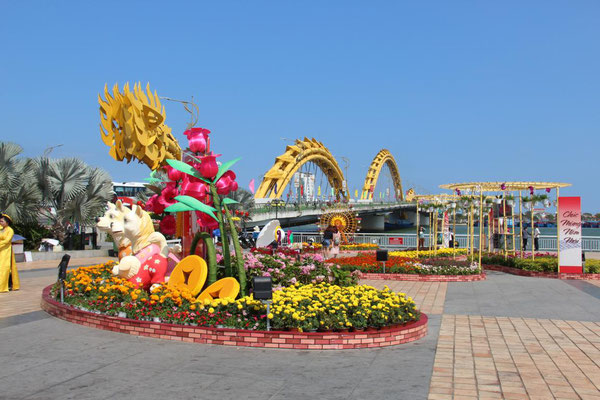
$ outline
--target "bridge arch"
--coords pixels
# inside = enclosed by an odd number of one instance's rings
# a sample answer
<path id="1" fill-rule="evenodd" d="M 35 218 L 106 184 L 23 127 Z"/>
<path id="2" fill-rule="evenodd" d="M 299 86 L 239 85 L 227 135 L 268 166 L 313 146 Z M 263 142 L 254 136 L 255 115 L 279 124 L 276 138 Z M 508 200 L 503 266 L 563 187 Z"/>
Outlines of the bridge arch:
<path id="1" fill-rule="evenodd" d="M 281 155 L 276 158 L 273 167 L 265 174 L 263 179 L 255 194 L 256 199 L 268 198 L 273 199 L 277 199 L 281 197 L 294 175 L 305 163 L 310 162 L 315 163 L 328 179 L 330 186 L 335 190 L 337 200 L 340 198 L 347 199 L 347 194 L 343 187 L 344 177 L 342 171 L 337 162 L 329 150 L 320 142 L 313 138 L 309 139 L 305 137 L 303 140 L 296 140 L 295 144 L 286 147 L 286 151 Z"/>
<path id="2" fill-rule="evenodd" d="M 367 172 L 361 195 L 361 200 L 372 200 L 374 192 L 380 172 L 384 165 L 387 165 L 390 171 L 397 197 L 401 200 L 403 200 L 403 193 L 401 180 L 398 168 L 395 160 L 391 153 L 386 149 L 381 149 L 373 160 Z"/>

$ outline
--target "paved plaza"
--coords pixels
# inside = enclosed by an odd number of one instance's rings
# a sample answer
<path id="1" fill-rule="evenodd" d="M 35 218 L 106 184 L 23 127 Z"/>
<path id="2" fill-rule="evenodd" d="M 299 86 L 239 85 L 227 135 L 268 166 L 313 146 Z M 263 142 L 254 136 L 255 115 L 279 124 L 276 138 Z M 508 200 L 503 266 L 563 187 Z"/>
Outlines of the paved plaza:
<path id="1" fill-rule="evenodd" d="M 1 340 L 0 399 L 308 399 L 527 399 L 600 399 L 600 287 L 597 281 L 563 281 L 552 279 L 521 277 L 490 271 L 485 282 L 424 282 L 363 281 L 380 288 L 387 284 L 391 289 L 407 293 L 430 318 L 427 338 L 390 348 L 335 351 L 272 350 L 193 344 L 139 337 L 88 328 L 53 318 L 39 309 L 41 289 L 55 280 L 57 261 L 20 264 L 22 291 L 0 295 L 0 336 Z M 71 259 L 71 266 L 88 265 L 109 259 Z"/>

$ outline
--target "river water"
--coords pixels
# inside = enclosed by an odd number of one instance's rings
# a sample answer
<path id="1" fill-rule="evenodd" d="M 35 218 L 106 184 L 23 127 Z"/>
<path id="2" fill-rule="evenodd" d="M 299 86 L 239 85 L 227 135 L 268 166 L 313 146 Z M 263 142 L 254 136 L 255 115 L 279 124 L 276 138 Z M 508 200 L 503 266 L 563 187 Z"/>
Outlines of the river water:
<path id="1" fill-rule="evenodd" d="M 318 226 L 314 224 L 305 225 L 288 228 L 295 232 L 314 232 L 318 231 Z M 539 227 L 542 236 L 556 236 L 557 231 L 557 227 Z M 393 233 L 416 234 L 416 227 L 409 227 L 407 228 L 392 230 L 387 230 L 383 233 Z M 600 236 L 600 228 L 582 228 L 582 236 Z M 467 234 L 468 229 L 467 226 L 463 224 L 464 225 L 456 225 L 456 235 Z M 360 233 L 380 233 L 382 232 L 370 232 L 361 230 Z M 478 235 L 479 229 L 475 226 L 475 235 Z M 429 232 L 428 227 L 424 227 L 427 234 Z M 483 232 L 487 233 L 487 226 Z M 517 226 L 517 233 L 519 229 Z"/>

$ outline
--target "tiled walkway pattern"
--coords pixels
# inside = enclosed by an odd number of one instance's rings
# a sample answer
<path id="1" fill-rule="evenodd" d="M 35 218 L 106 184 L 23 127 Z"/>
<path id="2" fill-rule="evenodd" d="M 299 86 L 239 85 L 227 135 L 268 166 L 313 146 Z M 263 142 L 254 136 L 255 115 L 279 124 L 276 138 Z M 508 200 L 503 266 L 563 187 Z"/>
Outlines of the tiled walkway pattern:
<path id="1" fill-rule="evenodd" d="M 448 282 L 444 282 L 393 281 L 371 280 L 361 280 L 360 284 L 367 284 L 379 289 L 382 289 L 386 284 L 393 292 L 400 292 L 404 293 L 408 296 L 412 297 L 416 304 L 418 309 L 427 314 L 442 314 L 443 312 Z"/>
<path id="2" fill-rule="evenodd" d="M 429 399 L 555 399 L 600 399 L 600 323 L 538 319 L 443 315 L 430 390 Z"/>

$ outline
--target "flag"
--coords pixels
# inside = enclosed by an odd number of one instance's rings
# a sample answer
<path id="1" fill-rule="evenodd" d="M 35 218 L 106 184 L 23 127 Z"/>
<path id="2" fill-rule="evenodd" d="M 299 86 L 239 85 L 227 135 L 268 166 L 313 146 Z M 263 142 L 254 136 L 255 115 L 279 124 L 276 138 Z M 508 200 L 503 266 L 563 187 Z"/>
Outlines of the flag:
<path id="1" fill-rule="evenodd" d="M 358 190 L 355 190 L 355 198 L 358 198 Z"/>
<path id="2" fill-rule="evenodd" d="M 252 194 L 256 193 L 255 192 L 255 179 L 252 179 L 249 184 L 249 188 Z"/>
<path id="3" fill-rule="evenodd" d="M 275 183 L 274 189 L 274 193 L 276 196 L 278 188 L 277 187 L 277 183 Z"/>
<path id="4" fill-rule="evenodd" d="M 331 189 L 331 196 L 334 196 L 335 194 L 333 186 Z"/>
<path id="5" fill-rule="evenodd" d="M 321 186 L 318 186 L 318 191 L 317 195 L 320 196 L 321 196 Z"/>

